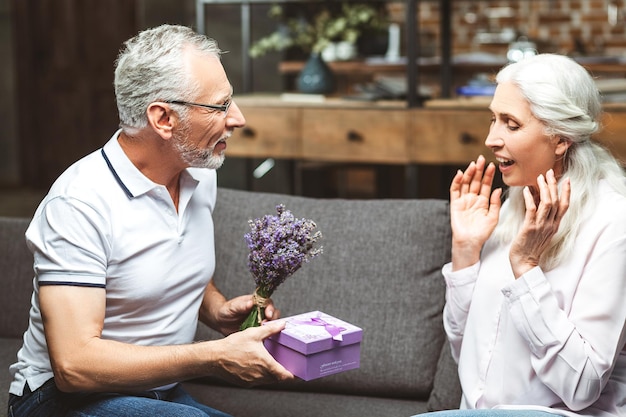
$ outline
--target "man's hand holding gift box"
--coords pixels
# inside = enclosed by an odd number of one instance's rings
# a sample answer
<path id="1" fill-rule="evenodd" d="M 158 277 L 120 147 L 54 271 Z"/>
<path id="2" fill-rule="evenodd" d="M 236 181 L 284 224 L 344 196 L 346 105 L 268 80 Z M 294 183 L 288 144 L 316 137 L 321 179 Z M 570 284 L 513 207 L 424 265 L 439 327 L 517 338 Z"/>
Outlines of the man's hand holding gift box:
<path id="1" fill-rule="evenodd" d="M 362 329 L 344 321 L 318 311 L 314 311 L 286 318 L 286 327 L 282 332 L 265 340 L 264 343 L 266 348 L 278 362 L 295 375 L 304 380 L 310 380 L 360 367 L 360 346 L 362 338 Z"/>
<path id="2" fill-rule="evenodd" d="M 299 269 L 304 263 L 322 253 L 322 248 L 315 245 L 322 238 L 321 232 L 315 231 L 316 225 L 311 219 L 298 219 L 281 204 L 276 207 L 277 215 L 267 215 L 249 222 L 251 230 L 244 236 L 249 247 L 248 266 L 257 286 L 254 295 L 255 306 L 241 326 L 241 330 L 262 324 L 264 319 L 264 307 L 267 300 L 281 283 Z M 280 333 L 265 340 L 264 345 L 273 357 L 295 375 L 304 380 L 310 380 L 360 367 L 360 343 L 362 339 L 362 329 L 319 311 L 314 311 L 286 318 L 286 328 Z"/>

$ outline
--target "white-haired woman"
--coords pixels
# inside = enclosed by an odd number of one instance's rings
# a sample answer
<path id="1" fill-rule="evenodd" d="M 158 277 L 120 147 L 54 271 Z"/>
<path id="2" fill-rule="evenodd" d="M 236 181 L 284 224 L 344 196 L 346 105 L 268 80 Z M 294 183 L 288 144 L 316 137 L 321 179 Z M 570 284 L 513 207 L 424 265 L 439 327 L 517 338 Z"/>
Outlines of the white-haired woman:
<path id="1" fill-rule="evenodd" d="M 600 126 L 601 100 L 593 79 L 583 67 L 567 57 L 551 54 L 541 54 L 503 68 L 497 75 L 497 86 L 490 108 L 492 118 L 486 145 L 493 153 L 509 194 L 501 205 L 502 189 L 491 190 L 497 166 L 480 157 L 452 180 L 451 190 L 452 260 L 443 269 L 447 287 L 444 324 L 458 369 L 463 394 L 459 410 L 440 412 L 446 416 L 532 416 L 536 415 L 593 416 L 626 416 L 626 299 L 626 187 L 622 167 L 605 149 L 591 139 Z"/>

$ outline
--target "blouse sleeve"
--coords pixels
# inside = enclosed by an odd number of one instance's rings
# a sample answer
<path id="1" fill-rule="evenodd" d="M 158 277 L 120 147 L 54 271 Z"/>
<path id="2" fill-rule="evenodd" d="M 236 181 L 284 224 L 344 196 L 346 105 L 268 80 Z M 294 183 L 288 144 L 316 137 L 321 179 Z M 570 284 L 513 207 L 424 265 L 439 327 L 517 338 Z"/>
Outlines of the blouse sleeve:
<path id="1" fill-rule="evenodd" d="M 458 363 L 464 331 L 474 289 L 480 267 L 480 261 L 472 266 L 456 271 L 452 271 L 452 263 L 447 263 L 442 270 L 446 284 L 446 301 L 443 314 L 444 327 L 450 344 L 453 358 Z"/>
<path id="2" fill-rule="evenodd" d="M 591 254 L 579 279 L 569 312 L 560 308 L 558 300 L 542 270 L 536 267 L 502 290 L 517 330 L 528 343 L 532 354 L 531 361 L 537 376 L 571 409 L 575 411 L 588 407 L 598 399 L 607 383 L 617 358 L 625 343 L 626 304 L 624 297 L 626 290 L 626 234 L 613 231 L 609 233 L 613 238 L 596 241 L 595 250 Z"/>

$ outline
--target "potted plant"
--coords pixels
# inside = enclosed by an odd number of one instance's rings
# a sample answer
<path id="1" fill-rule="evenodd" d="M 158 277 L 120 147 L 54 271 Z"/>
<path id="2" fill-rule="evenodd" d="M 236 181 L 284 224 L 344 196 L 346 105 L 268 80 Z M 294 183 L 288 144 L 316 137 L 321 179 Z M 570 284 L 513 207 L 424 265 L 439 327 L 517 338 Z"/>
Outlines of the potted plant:
<path id="1" fill-rule="evenodd" d="M 272 51 L 281 51 L 295 46 L 306 53 L 321 53 L 327 47 L 333 43 L 344 42 L 354 45 L 364 32 L 374 30 L 387 30 L 387 20 L 380 6 L 376 4 L 326 1 L 322 3 L 320 9 L 310 17 L 305 11 L 297 16 L 290 17 L 286 16 L 285 9 L 282 4 L 274 4 L 270 7 L 269 16 L 282 22 L 275 32 L 254 42 L 248 51 L 252 57 L 257 57 Z"/>
<path id="2" fill-rule="evenodd" d="M 249 49 L 249 54 L 254 58 L 273 51 L 281 51 L 289 49 L 297 49 L 309 56 L 308 60 L 298 78 L 298 87 L 301 92 L 316 93 L 329 93 L 335 88 L 332 79 L 332 73 L 323 60 L 323 51 L 333 47 L 335 52 L 332 58 L 336 58 L 338 50 L 342 59 L 352 59 L 356 54 L 356 44 L 360 36 L 366 31 L 379 30 L 386 30 L 387 20 L 379 4 L 327 1 L 317 5 L 316 13 L 307 13 L 306 9 L 294 16 L 288 16 L 282 4 L 274 4 L 270 7 L 269 16 L 281 22 L 276 31 L 254 42 Z M 328 61 L 330 57 L 326 54 Z"/>

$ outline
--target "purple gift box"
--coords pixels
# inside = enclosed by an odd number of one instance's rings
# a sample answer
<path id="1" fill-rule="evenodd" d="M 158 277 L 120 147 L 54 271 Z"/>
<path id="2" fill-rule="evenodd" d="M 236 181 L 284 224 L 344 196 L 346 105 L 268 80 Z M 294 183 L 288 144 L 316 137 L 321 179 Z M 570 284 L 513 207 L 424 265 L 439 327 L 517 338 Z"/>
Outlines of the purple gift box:
<path id="1" fill-rule="evenodd" d="M 286 318 L 286 327 L 282 332 L 265 340 L 264 345 L 271 355 L 287 369 L 298 377 L 306 381 L 360 367 L 360 343 L 362 339 L 362 329 L 353 325 L 318 311 L 314 311 Z"/>

